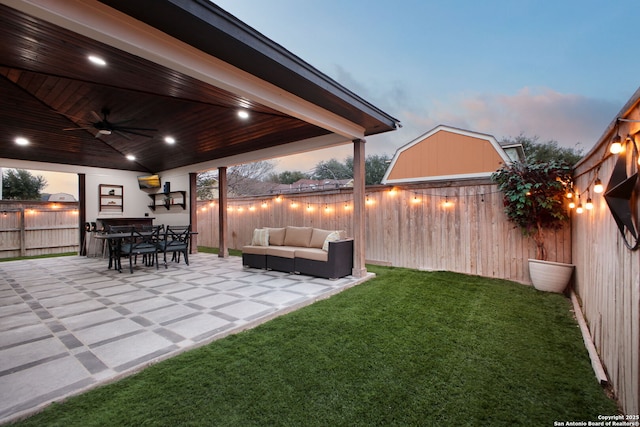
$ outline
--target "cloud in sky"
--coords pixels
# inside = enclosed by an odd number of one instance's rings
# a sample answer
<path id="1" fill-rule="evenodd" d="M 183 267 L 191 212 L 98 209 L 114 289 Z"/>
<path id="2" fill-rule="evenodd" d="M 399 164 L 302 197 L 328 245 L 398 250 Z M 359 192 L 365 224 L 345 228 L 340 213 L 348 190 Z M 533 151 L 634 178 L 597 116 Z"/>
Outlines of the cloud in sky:
<path id="1" fill-rule="evenodd" d="M 391 157 L 397 149 L 437 126 L 442 124 L 491 135 L 500 140 L 524 134 L 531 137 L 538 136 L 540 142 L 555 140 L 562 146 L 580 149 L 586 152 L 596 143 L 621 107 L 613 102 L 572 94 L 561 93 L 548 88 L 533 89 L 526 87 L 513 94 L 494 93 L 459 95 L 453 100 L 446 101 L 432 100 L 427 107 L 419 107 L 401 86 L 392 86 L 387 92 L 375 95 L 374 105 L 384 105 L 384 109 L 402 122 L 403 127 L 396 131 L 367 138 L 366 154 L 387 154 Z M 351 144 L 341 147 L 279 159 L 277 170 L 295 170 L 308 171 L 321 160 L 333 158 L 340 160 L 353 154 Z M 374 93 L 362 85 L 350 81 L 349 86 L 364 95 Z"/>

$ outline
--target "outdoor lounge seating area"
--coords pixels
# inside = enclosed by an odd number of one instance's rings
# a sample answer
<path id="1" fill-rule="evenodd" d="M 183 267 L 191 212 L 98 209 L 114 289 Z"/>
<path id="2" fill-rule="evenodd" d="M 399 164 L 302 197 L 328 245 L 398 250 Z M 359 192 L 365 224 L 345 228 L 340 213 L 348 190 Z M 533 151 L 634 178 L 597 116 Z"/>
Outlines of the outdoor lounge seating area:
<path id="1" fill-rule="evenodd" d="M 243 265 L 247 267 L 294 273 L 334 279 L 350 275 L 353 267 L 353 240 L 343 238 L 340 231 L 334 230 L 326 230 L 309 227 L 298 227 L 289 226 L 282 228 L 264 228 L 254 230 L 253 237 L 251 244 L 243 247 L 242 252 Z"/>

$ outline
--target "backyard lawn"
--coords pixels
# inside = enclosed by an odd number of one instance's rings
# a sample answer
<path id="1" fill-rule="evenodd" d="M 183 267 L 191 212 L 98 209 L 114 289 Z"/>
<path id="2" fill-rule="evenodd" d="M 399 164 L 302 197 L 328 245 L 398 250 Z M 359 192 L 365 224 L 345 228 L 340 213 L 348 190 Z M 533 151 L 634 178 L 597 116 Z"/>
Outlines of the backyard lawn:
<path id="1" fill-rule="evenodd" d="M 444 272 L 430 272 L 369 266 L 378 277 L 342 293 L 259 326 L 157 364 L 136 375 L 57 404 L 17 425 L 32 426 L 353 426 L 391 425 L 438 426 L 553 426 L 555 421 L 596 421 L 599 415 L 616 415 L 617 408 L 596 381 L 568 300 L 561 295 L 540 293 L 534 289 L 510 282 Z"/>

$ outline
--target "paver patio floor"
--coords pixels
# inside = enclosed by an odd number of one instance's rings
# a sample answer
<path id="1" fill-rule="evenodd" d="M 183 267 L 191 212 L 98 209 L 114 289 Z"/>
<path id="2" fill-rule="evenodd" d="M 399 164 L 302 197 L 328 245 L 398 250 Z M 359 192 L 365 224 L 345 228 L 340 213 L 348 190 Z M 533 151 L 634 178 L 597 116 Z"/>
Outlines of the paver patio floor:
<path id="1" fill-rule="evenodd" d="M 249 328 L 355 285 L 369 278 L 359 279 L 349 276 L 338 281 L 277 272 L 242 268 L 240 257 L 220 258 L 212 254 L 200 253 L 190 256 L 190 265 L 170 262 L 167 269 L 141 266 L 140 262 L 131 275 L 126 267 L 122 273 L 107 269 L 107 260 L 77 256 L 4 262 L 0 263 L 0 423 L 29 414 L 51 403 L 137 371 L 151 364 L 233 333 Z"/>

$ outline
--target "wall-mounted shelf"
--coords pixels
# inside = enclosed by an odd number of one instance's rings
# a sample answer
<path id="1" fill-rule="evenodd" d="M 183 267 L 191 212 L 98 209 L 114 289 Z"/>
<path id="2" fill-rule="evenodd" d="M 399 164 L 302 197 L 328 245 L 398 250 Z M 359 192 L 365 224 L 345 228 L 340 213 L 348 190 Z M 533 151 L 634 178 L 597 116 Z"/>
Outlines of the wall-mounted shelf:
<path id="1" fill-rule="evenodd" d="M 123 212 L 123 185 L 117 185 L 99 184 L 99 212 Z"/>
<path id="2" fill-rule="evenodd" d="M 186 191 L 172 191 L 167 193 L 163 193 L 149 194 L 149 196 L 152 200 L 152 204 L 148 207 L 155 211 L 157 207 L 163 206 L 168 210 L 170 210 L 172 206 L 178 206 L 183 208 L 181 209 L 186 209 Z"/>

